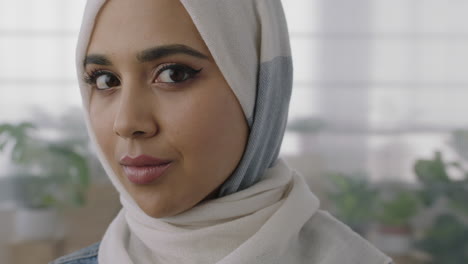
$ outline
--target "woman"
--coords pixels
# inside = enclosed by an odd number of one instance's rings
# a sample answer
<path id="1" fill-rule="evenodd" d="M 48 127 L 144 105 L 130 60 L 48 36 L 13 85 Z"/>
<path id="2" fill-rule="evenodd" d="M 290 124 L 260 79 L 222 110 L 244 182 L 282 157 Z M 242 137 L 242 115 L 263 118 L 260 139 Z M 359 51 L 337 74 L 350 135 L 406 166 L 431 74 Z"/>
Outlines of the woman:
<path id="1" fill-rule="evenodd" d="M 319 202 L 306 185 L 303 178 L 287 166 L 278 156 L 287 118 L 292 79 L 292 67 L 287 29 L 280 0 L 179 0 L 141 0 L 137 1 L 115 0 L 94 0 L 87 3 L 77 50 L 77 68 L 88 130 L 101 162 L 120 195 L 123 208 L 107 230 L 101 242 L 52 263 L 237 263 L 375 263 L 388 264 L 391 260 L 327 213 L 319 210 Z"/>

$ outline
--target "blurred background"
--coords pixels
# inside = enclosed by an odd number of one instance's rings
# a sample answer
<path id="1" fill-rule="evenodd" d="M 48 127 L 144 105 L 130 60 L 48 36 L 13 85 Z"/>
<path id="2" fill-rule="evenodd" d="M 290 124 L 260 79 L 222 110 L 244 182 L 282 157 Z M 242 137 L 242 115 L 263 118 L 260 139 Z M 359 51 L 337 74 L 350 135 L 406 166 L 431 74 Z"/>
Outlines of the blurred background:
<path id="1" fill-rule="evenodd" d="M 397 263 L 430 263 L 457 264 L 468 263 L 468 136 L 468 25 L 465 18 L 468 11 L 468 1 L 458 0 L 282 0 L 289 24 L 295 71 L 294 87 L 287 131 L 281 153 L 291 165 L 305 175 L 311 188 L 321 199 L 323 209 L 327 210 L 395 259 Z M 41 0 L 0 0 L 0 169 L 0 263 L 11 264 L 45 263 L 57 257 L 99 241 L 108 225 L 120 208 L 118 198 L 88 143 L 74 67 L 74 50 L 85 1 Z"/>

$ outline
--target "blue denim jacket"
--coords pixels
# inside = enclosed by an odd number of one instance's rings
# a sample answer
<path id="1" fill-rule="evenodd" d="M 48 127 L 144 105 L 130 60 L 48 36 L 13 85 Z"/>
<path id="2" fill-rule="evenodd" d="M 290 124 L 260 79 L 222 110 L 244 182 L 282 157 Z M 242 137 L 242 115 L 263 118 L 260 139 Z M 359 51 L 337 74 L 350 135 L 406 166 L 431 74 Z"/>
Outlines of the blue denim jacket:
<path id="1" fill-rule="evenodd" d="M 58 259 L 49 263 L 50 264 L 97 264 L 98 262 L 98 252 L 99 246 L 99 242 L 90 246 L 77 251 L 69 255 L 61 257 Z"/>
<path id="2" fill-rule="evenodd" d="M 48 264 L 98 264 L 98 259 L 97 261 L 98 255 L 99 243 L 97 243 L 85 248 L 84 248 L 69 255 L 65 256 L 62 257 Z M 391 264 L 395 264 L 392 262 L 388 263 Z"/>

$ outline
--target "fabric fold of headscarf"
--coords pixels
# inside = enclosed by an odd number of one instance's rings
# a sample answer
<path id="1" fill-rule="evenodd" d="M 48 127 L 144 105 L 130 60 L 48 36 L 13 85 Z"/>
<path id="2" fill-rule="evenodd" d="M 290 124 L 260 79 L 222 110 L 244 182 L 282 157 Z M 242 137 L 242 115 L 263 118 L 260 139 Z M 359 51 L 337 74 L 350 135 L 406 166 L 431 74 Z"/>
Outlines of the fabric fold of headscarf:
<path id="1" fill-rule="evenodd" d="M 111 224 L 105 234 L 99 248 L 99 263 L 107 264 L 186 263 L 208 263 L 231 264 L 247 263 L 270 264 L 275 263 L 354 264 L 363 263 L 388 264 L 390 259 L 331 216 L 319 209 L 319 201 L 308 188 L 302 176 L 291 170 L 283 160 L 278 158 L 287 120 L 292 84 L 292 63 L 287 25 L 280 0 L 180 0 L 190 16 L 229 85 L 239 101 L 250 128 L 249 139 L 243 156 L 235 171 L 222 186 L 218 198 L 206 201 L 183 213 L 169 218 L 155 219 L 145 214 L 128 193 L 115 175 L 98 144 L 90 123 L 89 108 L 90 95 L 82 78 L 84 71 L 83 63 L 97 17 L 106 0 L 88 0 L 78 41 L 76 63 L 88 132 L 102 165 L 119 193 L 123 208 Z"/>
<path id="2" fill-rule="evenodd" d="M 296 239 L 301 228 L 318 208 L 319 202 L 310 191 L 302 178 L 291 171 L 281 160 L 274 168 L 268 170 L 265 175 L 265 179 L 252 187 L 229 196 L 205 202 L 186 212 L 170 218 L 160 219 L 149 219 L 144 215 L 130 213 L 124 209 L 112 224 L 110 233 L 106 234 L 113 243 L 104 243 L 100 257 L 103 261 L 127 259 L 120 263 L 249 263 L 248 259 L 257 259 L 258 263 L 268 263 L 277 258 L 277 253 L 282 251 L 286 254 L 288 244 L 290 240 Z M 128 255 L 128 249 L 125 241 L 130 241 L 132 252 Z M 276 254 L 265 254 L 271 251 Z M 239 262 L 240 258 L 247 261 Z"/>

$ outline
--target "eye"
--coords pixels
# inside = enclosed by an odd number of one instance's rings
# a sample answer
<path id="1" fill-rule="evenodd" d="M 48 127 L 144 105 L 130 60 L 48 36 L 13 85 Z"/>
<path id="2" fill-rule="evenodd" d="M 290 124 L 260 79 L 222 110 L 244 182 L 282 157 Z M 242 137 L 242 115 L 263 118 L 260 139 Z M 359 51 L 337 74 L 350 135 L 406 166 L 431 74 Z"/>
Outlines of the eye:
<path id="1" fill-rule="evenodd" d="M 85 82 L 96 87 L 99 90 L 105 90 L 113 87 L 120 86 L 120 81 L 113 73 L 106 71 L 99 70 L 93 72 L 87 76 L 85 78 Z"/>
<path id="2" fill-rule="evenodd" d="M 178 83 L 183 82 L 196 76 L 202 69 L 196 70 L 188 66 L 180 64 L 166 64 L 161 66 L 159 70 L 157 71 L 157 75 L 156 82 L 161 83 Z"/>
<path id="3" fill-rule="evenodd" d="M 96 78 L 96 85 L 98 89 L 106 89 L 120 85 L 120 81 L 113 75 L 107 74 L 102 74 Z"/>

